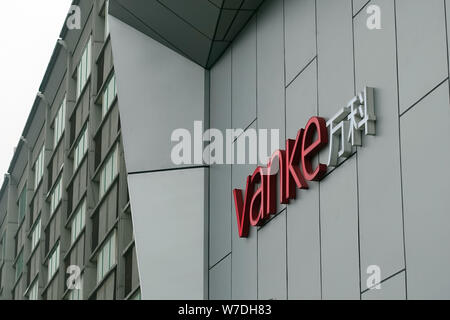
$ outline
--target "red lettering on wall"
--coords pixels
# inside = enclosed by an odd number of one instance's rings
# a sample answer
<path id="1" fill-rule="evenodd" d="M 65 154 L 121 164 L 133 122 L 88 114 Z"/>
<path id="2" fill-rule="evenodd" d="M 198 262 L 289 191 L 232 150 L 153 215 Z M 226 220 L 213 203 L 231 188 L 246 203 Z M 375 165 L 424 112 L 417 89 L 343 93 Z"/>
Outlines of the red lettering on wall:
<path id="1" fill-rule="evenodd" d="M 257 189 L 254 193 L 251 201 L 250 208 L 250 224 L 253 226 L 257 226 L 261 225 L 264 218 L 265 212 L 265 200 L 264 202 L 266 192 L 265 192 L 267 176 L 266 176 L 262 167 L 258 167 L 254 172 L 251 178 L 251 184 L 252 188 L 255 186 L 259 185 Z"/>
<path id="2" fill-rule="evenodd" d="M 301 156 L 301 145 L 303 138 L 304 132 L 304 128 L 298 131 L 296 140 L 287 139 L 286 144 L 286 150 L 287 166 L 285 184 L 286 192 L 288 199 L 296 199 L 296 187 L 299 189 L 307 189 L 309 188 L 307 183 L 300 171 L 300 167 L 299 167 Z"/>
<path id="3" fill-rule="evenodd" d="M 317 117 L 312 117 L 309 121 L 305 129 L 302 145 L 302 168 L 304 176 L 308 181 L 320 181 L 327 172 L 327 166 L 319 163 L 316 169 L 313 172 L 312 165 L 312 157 L 316 156 L 321 149 L 328 144 L 328 133 L 326 123 L 324 119 Z M 317 133 L 317 139 L 313 141 L 314 137 Z"/>
<path id="4" fill-rule="evenodd" d="M 238 189 L 233 190 L 237 222 L 238 226 L 239 236 L 242 237 L 248 237 L 249 227 L 249 209 L 250 201 L 252 194 L 251 178 L 250 175 L 247 179 L 245 193 L 245 197 L 243 201 L 242 194 L 242 190 Z"/>
<path id="5" fill-rule="evenodd" d="M 265 217 L 268 218 L 271 214 L 275 214 L 276 208 L 276 178 L 278 174 L 280 181 L 280 186 L 285 185 L 285 173 L 286 151 L 282 150 L 277 150 L 272 156 L 268 163 L 267 172 L 267 203 L 267 209 L 265 213 Z M 280 194 L 280 203 L 284 204 L 288 203 L 286 192 L 286 188 L 281 187 Z M 274 170 L 274 167 L 278 169 L 276 173 Z M 278 159 L 278 163 L 274 162 Z M 274 166 L 278 165 L 278 167 Z"/>
<path id="6" fill-rule="evenodd" d="M 250 224 L 253 226 L 259 226 L 272 214 L 276 214 L 276 179 L 278 174 L 280 181 L 280 203 L 285 204 L 289 203 L 289 199 L 296 199 L 296 189 L 308 189 L 307 181 L 320 181 L 324 176 L 327 171 L 327 166 L 321 163 L 313 170 L 312 160 L 328 143 L 328 132 L 325 120 L 319 117 L 312 117 L 307 124 L 305 129 L 299 130 L 295 140 L 288 139 L 286 142 L 286 150 L 277 150 L 272 156 L 268 164 L 267 168 L 257 167 L 252 176 L 247 177 L 247 182 L 244 201 L 242 195 L 242 190 L 237 189 L 233 190 L 238 228 L 240 237 L 248 237 Z M 278 171 L 273 170 L 278 159 Z"/>

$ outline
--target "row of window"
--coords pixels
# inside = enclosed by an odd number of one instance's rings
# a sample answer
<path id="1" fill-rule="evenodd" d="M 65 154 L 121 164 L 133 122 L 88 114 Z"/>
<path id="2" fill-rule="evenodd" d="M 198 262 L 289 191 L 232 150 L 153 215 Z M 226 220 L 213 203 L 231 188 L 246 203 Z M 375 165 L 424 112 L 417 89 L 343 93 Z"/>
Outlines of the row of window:
<path id="1" fill-rule="evenodd" d="M 116 232 L 105 243 L 99 254 L 97 263 L 98 281 L 100 281 L 116 262 Z M 79 98 L 91 74 L 91 60 L 92 42 L 89 38 L 77 68 L 77 99 Z M 118 173 L 118 152 L 117 146 L 109 156 L 101 172 L 100 193 L 104 194 Z M 66 106 L 66 97 L 56 114 L 53 124 L 53 145 L 55 149 L 63 135 L 65 128 Z M 85 226 L 86 212 L 86 199 L 84 199 L 73 219 L 71 226 L 71 242 L 75 242 Z M 104 117 L 112 105 L 117 93 L 115 76 L 113 75 L 106 86 L 102 102 L 102 113 Z M 74 171 L 77 169 L 88 149 L 88 130 L 87 125 L 78 141 L 74 151 Z M 39 185 L 44 175 L 45 161 L 44 163 L 45 146 L 43 146 L 34 165 L 35 175 L 35 190 Z M 51 255 L 48 262 L 48 280 L 50 281 L 57 272 L 60 261 L 60 245 L 58 244 Z M 60 177 L 51 194 L 50 212 L 52 216 L 62 199 L 62 181 Z M 38 246 L 41 236 L 42 223 L 40 218 L 32 229 L 31 242 L 32 251 Z M 26 187 L 19 196 L 19 222 L 24 218 L 26 211 Z M 23 250 L 16 261 L 15 267 L 16 271 L 16 280 L 23 273 Z M 28 296 L 30 300 L 38 300 L 38 279 L 30 287 Z M 83 292 L 82 287 L 78 290 L 70 290 L 69 299 L 74 300 L 82 299 Z M 105 40 L 109 34 L 109 28 L 108 13 L 109 1 L 106 1 L 105 10 Z M 4 236 L 0 241 L 0 252 L 3 261 L 5 254 Z"/>

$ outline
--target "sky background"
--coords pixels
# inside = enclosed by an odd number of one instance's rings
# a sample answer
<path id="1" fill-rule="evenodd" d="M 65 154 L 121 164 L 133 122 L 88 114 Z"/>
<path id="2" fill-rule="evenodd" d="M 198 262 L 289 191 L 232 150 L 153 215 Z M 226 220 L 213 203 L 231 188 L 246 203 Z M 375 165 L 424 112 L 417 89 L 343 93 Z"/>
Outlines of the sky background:
<path id="1" fill-rule="evenodd" d="M 14 149 L 17 145 L 24 127 L 53 51 L 71 4 L 73 0 L 0 0 L 0 38 L 1 42 L 0 53 L 0 181 L 3 182 L 4 175 L 7 171 L 13 155 Z"/>

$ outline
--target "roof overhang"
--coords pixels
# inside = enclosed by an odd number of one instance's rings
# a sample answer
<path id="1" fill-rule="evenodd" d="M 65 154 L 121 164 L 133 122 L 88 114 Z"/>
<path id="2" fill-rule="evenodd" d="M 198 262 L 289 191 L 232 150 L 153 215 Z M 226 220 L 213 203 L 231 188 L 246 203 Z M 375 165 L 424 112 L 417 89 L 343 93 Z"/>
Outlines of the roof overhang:
<path id="1" fill-rule="evenodd" d="M 109 12 L 110 14 L 202 66 L 208 69 L 218 60 L 238 34 L 250 20 L 264 0 L 139 0 L 111 0 Z"/>

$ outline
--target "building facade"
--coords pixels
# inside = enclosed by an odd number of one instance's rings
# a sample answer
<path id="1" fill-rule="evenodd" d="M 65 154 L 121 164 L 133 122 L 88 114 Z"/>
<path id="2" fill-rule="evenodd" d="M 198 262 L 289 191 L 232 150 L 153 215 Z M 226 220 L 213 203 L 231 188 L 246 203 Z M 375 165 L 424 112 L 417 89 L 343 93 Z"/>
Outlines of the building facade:
<path id="1" fill-rule="evenodd" d="M 36 282 L 38 298 L 70 298 L 76 291 L 66 288 L 67 266 L 82 265 L 83 298 L 131 298 L 142 295 L 142 299 L 450 299 L 450 256 L 446 245 L 450 240 L 450 171 L 446 164 L 450 162 L 449 39 L 449 0 L 196 0 L 110 0 L 106 6 L 103 1 L 73 1 L 82 8 L 83 30 L 64 30 L 61 36 L 68 49 L 58 45 L 41 89 L 47 99 L 37 98 L 0 194 L 1 247 L 3 251 L 0 295 L 4 298 L 33 298 Z M 309 159 L 304 148 L 300 162 L 310 164 L 293 171 L 306 177 L 313 168 L 321 168 L 321 178 L 297 181 L 294 195 L 271 208 L 263 220 L 242 236 L 246 217 L 239 210 L 252 214 L 250 202 L 262 213 L 269 188 L 251 192 L 246 204 L 239 204 L 239 196 L 260 183 L 248 184 L 258 166 L 265 167 L 273 152 L 292 154 L 300 129 L 304 127 L 303 147 L 317 138 L 305 126 L 312 117 L 327 124 L 327 141 Z M 202 135 L 205 129 L 243 129 L 227 146 L 233 151 L 229 164 L 211 164 L 196 154 L 212 141 Z M 252 129 L 273 129 L 279 131 L 278 147 L 257 146 L 266 150 L 264 159 L 239 165 L 235 156 L 241 143 L 251 150 L 247 140 Z M 192 134 L 192 162 L 174 163 L 173 154 L 180 129 Z M 374 114 L 367 117 L 375 126 L 362 134 L 362 142 L 347 133 L 362 133 L 351 115 L 364 119 L 364 110 L 353 106 L 366 107 L 373 102 Z M 279 182 L 274 189 L 278 201 L 286 185 Z M 344 133 L 337 137 L 331 127 L 340 124 Z M 328 157 L 338 151 L 335 164 Z M 346 113 L 337 121 L 337 112 Z"/>
<path id="2" fill-rule="evenodd" d="M 1 190 L 0 237 L 1 257 L 0 264 L 0 299 L 54 300 L 61 299 L 79 300 L 84 299 L 134 299 L 140 297 L 139 284 L 123 151 L 114 70 L 107 19 L 105 1 L 81 1 L 81 29 L 72 31 L 65 27 L 61 34 L 62 41 L 56 47 L 8 173 Z"/>

